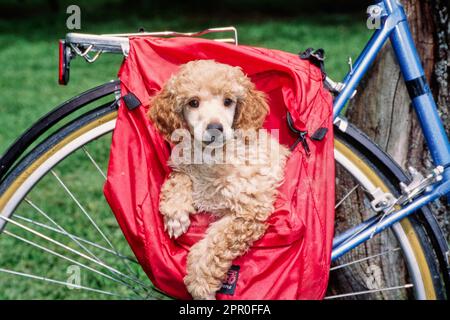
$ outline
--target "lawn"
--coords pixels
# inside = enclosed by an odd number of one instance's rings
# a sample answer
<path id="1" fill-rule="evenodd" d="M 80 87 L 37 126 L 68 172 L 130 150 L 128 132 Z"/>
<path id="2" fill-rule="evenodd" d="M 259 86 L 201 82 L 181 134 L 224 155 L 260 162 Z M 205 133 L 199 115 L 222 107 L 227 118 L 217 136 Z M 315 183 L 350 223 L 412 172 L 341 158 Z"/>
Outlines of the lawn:
<path id="1" fill-rule="evenodd" d="M 1 96 L 0 105 L 0 155 L 28 127 L 40 117 L 62 102 L 81 92 L 115 78 L 122 57 L 103 55 L 93 66 L 78 58 L 71 64 L 71 81 L 67 87 L 57 86 L 57 40 L 67 32 L 64 27 L 65 17 L 50 17 L 46 19 L 34 17 L 27 20 L 0 20 L 0 63 L 2 67 L 0 79 Z M 150 19 L 131 16 L 109 19 L 91 17 L 82 21 L 82 32 L 97 33 L 135 32 L 141 25 L 147 30 L 158 30 L 197 31 L 208 27 L 233 25 L 238 28 L 240 43 L 279 49 L 295 53 L 310 47 L 326 49 L 326 70 L 332 78 L 341 79 L 348 69 L 346 62 L 349 56 L 355 58 L 370 35 L 365 26 L 364 15 L 321 15 L 271 18 L 267 16 L 202 17 L 188 16 L 178 17 L 172 16 L 156 16 Z M 102 176 L 86 160 L 85 155 L 80 151 L 58 165 L 55 171 L 64 180 L 86 210 L 91 213 L 102 228 L 111 234 L 111 240 L 122 253 L 131 254 L 102 195 Z M 60 258 L 43 254 L 29 245 L 4 235 L 0 235 L 0 267 L 28 273 L 39 274 L 49 278 L 65 281 L 71 273 L 67 267 L 72 263 L 62 262 Z M 90 240 L 95 240 L 95 230 L 83 221 L 84 217 L 78 206 L 68 198 L 53 176 L 49 175 L 39 182 L 38 187 L 28 196 L 31 200 L 71 232 Z M 80 290 L 70 290 L 66 287 L 28 280 L 0 273 L 0 299 L 37 298 L 53 299 L 104 298 L 109 297 Z M 129 289 L 116 289 L 115 283 L 83 271 L 81 275 L 82 285 L 128 295 Z M 107 163 L 109 136 L 89 144 L 88 148 L 104 171 Z M 49 224 L 28 204 L 23 204 L 16 211 L 20 216 Z M 135 272 L 140 273 L 141 280 L 145 278 L 137 265 L 131 265 Z M 19 229 L 8 226 L 8 231 L 23 235 Z M 67 240 L 62 234 L 55 239 Z M 120 270 L 127 270 L 127 266 L 119 265 Z M 36 239 L 26 234 L 25 239 Z"/>

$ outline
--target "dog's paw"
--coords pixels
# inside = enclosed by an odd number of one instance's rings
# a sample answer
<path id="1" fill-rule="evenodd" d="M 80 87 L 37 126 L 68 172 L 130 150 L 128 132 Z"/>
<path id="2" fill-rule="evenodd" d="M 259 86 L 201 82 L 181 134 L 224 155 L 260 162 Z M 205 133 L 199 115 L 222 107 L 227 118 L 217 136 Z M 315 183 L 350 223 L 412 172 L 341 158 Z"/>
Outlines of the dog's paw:
<path id="1" fill-rule="evenodd" d="M 216 288 L 212 288 L 210 284 L 204 278 L 194 277 L 189 275 L 184 278 L 184 282 L 188 291 L 191 295 L 194 300 L 216 300 Z"/>
<path id="2" fill-rule="evenodd" d="M 208 247 L 208 243 L 206 239 L 202 239 L 191 247 L 187 260 L 187 274 L 184 278 L 184 282 L 188 291 L 195 300 L 215 300 L 216 293 L 220 288 L 222 284 L 220 277 L 223 272 L 217 268 L 216 263 L 211 255 L 211 251 Z"/>
<path id="3" fill-rule="evenodd" d="M 165 230 L 168 234 L 170 238 L 177 238 L 183 234 L 187 231 L 190 225 L 190 222 L 189 213 L 185 212 L 177 212 L 177 213 L 169 215 L 164 215 L 164 224 Z"/>

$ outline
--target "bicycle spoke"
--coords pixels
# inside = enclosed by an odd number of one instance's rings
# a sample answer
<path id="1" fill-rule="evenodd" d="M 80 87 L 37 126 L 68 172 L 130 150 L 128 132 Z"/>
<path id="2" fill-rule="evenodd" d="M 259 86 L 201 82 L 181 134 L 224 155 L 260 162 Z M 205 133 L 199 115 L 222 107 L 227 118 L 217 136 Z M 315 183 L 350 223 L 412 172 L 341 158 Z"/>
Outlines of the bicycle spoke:
<path id="1" fill-rule="evenodd" d="M 49 221 L 64 234 L 68 236 L 73 241 L 86 252 L 90 255 L 96 260 L 100 260 L 95 254 L 86 247 L 83 245 L 69 233 L 61 226 L 47 214 L 30 200 L 28 199 L 30 198 L 26 198 L 23 200 L 27 203 L 40 214 Z"/>
<path id="2" fill-rule="evenodd" d="M 110 249 L 100 245 L 96 243 L 72 234 L 63 232 L 55 228 L 45 224 L 33 220 L 22 216 L 18 214 L 14 214 L 15 218 L 48 230 L 61 234 L 69 236 L 71 236 L 75 239 L 79 241 L 87 244 L 101 250 L 106 252 L 112 255 L 118 256 L 120 258 L 127 259 L 127 260 L 136 264 L 140 263 L 135 259 L 131 257 L 125 255 L 121 253 L 117 253 Z"/>
<path id="3" fill-rule="evenodd" d="M 366 261 L 371 259 L 395 252 L 399 250 L 400 250 L 400 248 L 396 248 L 394 249 L 385 251 L 381 253 L 370 256 L 356 260 L 340 265 L 330 268 L 330 271 L 336 270 L 352 265 Z"/>
<path id="4" fill-rule="evenodd" d="M 92 218 L 91 216 L 81 204 L 78 200 L 74 195 L 64 183 L 60 177 L 58 176 L 54 170 L 51 170 L 52 175 L 56 178 L 59 183 L 63 188 L 66 192 L 72 199 L 94 227 L 97 231 L 107 243 L 113 251 L 114 250 L 117 254 L 117 250 L 110 240 L 108 238 L 101 230 L 97 224 Z M 127 261 L 122 259 L 122 261 L 125 265 L 130 273 L 130 275 L 135 275 L 131 268 L 127 262 Z"/>
<path id="5" fill-rule="evenodd" d="M 43 234 L 20 223 L 4 216 L 0 216 L 0 218 L 25 230 L 33 234 L 54 244 L 62 248 L 67 250 L 72 253 L 83 258 L 101 266 L 116 274 L 125 278 L 135 283 L 148 290 L 152 291 L 156 290 L 152 287 L 148 286 L 138 279 L 132 276 L 125 274 L 118 270 L 108 265 L 102 261 L 97 260 L 61 243 Z"/>
<path id="6" fill-rule="evenodd" d="M 82 149 L 86 155 L 98 171 L 103 177 L 106 181 L 106 176 L 102 169 L 101 169 L 97 163 L 88 151 L 86 147 L 87 146 L 83 146 Z"/>
<path id="7" fill-rule="evenodd" d="M 361 185 L 357 184 L 335 205 L 335 210 L 338 209 L 341 204 L 360 186 Z"/>
<path id="8" fill-rule="evenodd" d="M 17 240 L 19 240 L 32 246 L 42 250 L 50 254 L 70 262 L 104 277 L 108 279 L 121 284 L 129 288 L 139 296 L 139 294 L 134 287 L 127 283 L 119 279 L 115 278 L 100 271 L 84 264 L 73 259 L 65 256 L 53 250 L 47 248 L 13 233 L 8 231 L 9 230 L 4 230 L 3 233 Z"/>
<path id="9" fill-rule="evenodd" d="M 412 288 L 415 285 L 411 284 L 405 284 L 405 285 L 389 287 L 387 288 L 376 289 L 363 291 L 360 291 L 352 293 L 342 294 L 324 297 L 324 299 L 334 299 L 361 295 L 374 293 L 388 291 L 404 289 Z"/>
<path id="10" fill-rule="evenodd" d="M 71 191 L 70 191 L 66 185 L 62 180 L 55 172 L 54 170 L 51 170 L 52 175 L 56 178 L 59 183 L 63 188 L 66 192 L 76 204 L 89 221 L 94 227 L 97 231 L 112 249 L 114 250 L 114 247 L 111 242 L 108 238 L 101 230 L 97 224 L 92 218 L 91 216 L 81 204 Z"/>
<path id="11" fill-rule="evenodd" d="M 74 288 L 75 289 L 80 289 L 93 292 L 98 293 L 114 296 L 124 299 L 128 299 L 130 298 L 119 294 L 107 291 L 97 289 L 84 286 L 78 285 L 63 281 L 55 280 L 53 279 L 35 275 L 28 273 L 19 272 L 7 269 L 1 268 L 0 267 L 0 272 L 16 275 L 37 280 L 40 280 L 45 281 L 50 283 L 62 285 Z"/>

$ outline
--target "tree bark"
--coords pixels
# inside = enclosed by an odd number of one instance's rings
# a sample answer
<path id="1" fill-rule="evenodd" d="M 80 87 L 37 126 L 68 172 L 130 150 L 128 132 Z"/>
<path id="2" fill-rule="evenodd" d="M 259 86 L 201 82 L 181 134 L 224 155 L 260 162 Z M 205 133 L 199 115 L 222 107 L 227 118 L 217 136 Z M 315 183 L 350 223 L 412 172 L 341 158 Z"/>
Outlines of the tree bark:
<path id="1" fill-rule="evenodd" d="M 349 104 L 347 115 L 350 122 L 355 124 L 388 153 L 405 169 L 410 165 L 423 173 L 432 167 L 429 154 L 417 119 L 413 109 L 390 44 L 388 43 L 381 51 L 374 64 L 359 86 L 358 93 Z M 448 76 L 450 66 L 448 4 L 445 0 L 405 0 L 401 2 L 405 8 L 412 34 L 421 58 L 425 73 L 439 108 L 439 111 L 447 132 L 450 133 L 450 89 Z M 349 292 L 357 290 L 367 290 L 367 278 L 370 274 L 371 265 L 376 265 L 382 270 L 386 267 L 392 268 L 393 263 L 396 271 L 382 280 L 386 284 L 394 285 L 408 280 L 405 274 L 405 266 L 391 254 L 383 259 L 374 259 L 357 267 L 352 267 L 336 276 L 332 276 L 330 282 L 335 288 L 331 292 Z M 361 204 L 364 194 L 358 190 L 350 199 L 355 210 L 339 209 L 336 213 L 337 229 L 343 229 L 365 219 L 367 209 Z M 338 264 L 355 260 L 363 256 L 379 253 L 382 245 L 393 247 L 398 246 L 392 234 L 382 234 L 341 259 Z M 443 200 L 431 206 L 449 242 L 450 240 L 449 207 Z M 337 200 L 353 187 L 354 183 L 338 166 L 337 170 L 338 176 L 345 176 L 338 181 Z M 404 293 L 382 293 L 373 298 L 405 298 Z"/>

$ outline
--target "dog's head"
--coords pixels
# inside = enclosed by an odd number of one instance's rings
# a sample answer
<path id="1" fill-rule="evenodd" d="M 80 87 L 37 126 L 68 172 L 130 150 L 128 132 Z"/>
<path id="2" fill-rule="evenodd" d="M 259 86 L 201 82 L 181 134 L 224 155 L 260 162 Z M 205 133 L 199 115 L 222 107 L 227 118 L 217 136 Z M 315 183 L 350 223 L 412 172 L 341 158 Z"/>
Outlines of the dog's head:
<path id="1" fill-rule="evenodd" d="M 178 72 L 170 78 L 160 92 L 152 99 L 149 114 L 150 118 L 158 130 L 170 141 L 173 130 L 187 128 L 196 140 L 206 143 L 212 142 L 219 136 L 223 141 L 232 138 L 234 129 L 260 129 L 268 111 L 268 107 L 264 93 L 257 90 L 252 82 L 242 71 L 239 67 L 234 67 L 209 60 L 199 60 L 189 62 L 181 66 Z"/>

